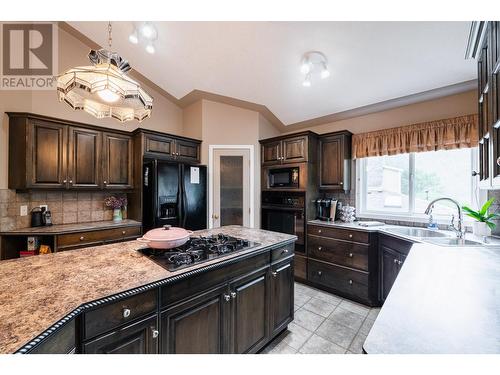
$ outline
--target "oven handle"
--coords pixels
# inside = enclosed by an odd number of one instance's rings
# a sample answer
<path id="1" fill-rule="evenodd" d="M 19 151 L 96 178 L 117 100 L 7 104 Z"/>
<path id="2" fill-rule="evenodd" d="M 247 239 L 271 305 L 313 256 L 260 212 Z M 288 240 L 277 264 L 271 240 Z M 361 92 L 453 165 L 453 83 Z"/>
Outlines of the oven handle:
<path id="1" fill-rule="evenodd" d="M 284 211 L 304 211 L 304 208 L 302 207 L 292 207 L 276 206 L 272 206 L 265 205 L 261 206 L 262 211 L 263 210 L 267 210 Z"/>

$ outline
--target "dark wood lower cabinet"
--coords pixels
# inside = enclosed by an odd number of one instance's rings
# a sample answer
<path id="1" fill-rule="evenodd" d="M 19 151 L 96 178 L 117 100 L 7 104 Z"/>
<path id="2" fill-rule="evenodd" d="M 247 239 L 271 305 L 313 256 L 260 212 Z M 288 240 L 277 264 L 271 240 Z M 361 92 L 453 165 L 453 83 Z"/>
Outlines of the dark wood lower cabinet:
<path id="1" fill-rule="evenodd" d="M 241 280 L 234 282 L 230 285 L 231 307 L 231 341 L 232 353 L 242 354 L 243 353 L 254 352 L 264 345 L 268 337 L 268 333 L 269 321 L 268 317 L 269 305 L 269 278 L 268 269 L 249 276 Z"/>
<path id="2" fill-rule="evenodd" d="M 273 336 L 283 330 L 293 320 L 294 312 L 294 263 L 288 260 L 287 262 L 281 263 L 272 267 L 271 276 L 271 309 L 272 313 L 271 320 L 271 335 Z"/>
<path id="3" fill-rule="evenodd" d="M 169 354 L 212 354 L 228 352 L 228 330 L 227 317 L 229 313 L 229 303 L 226 299 L 229 294 L 227 290 L 227 286 L 225 286 L 215 288 L 196 297 L 167 309 L 161 313 L 161 352 Z"/>
<path id="4" fill-rule="evenodd" d="M 397 277 L 412 246 L 412 242 L 399 239 L 383 235 L 380 235 L 379 240 L 379 261 L 380 279 L 379 298 L 382 304 L 387 297 Z"/>
<path id="5" fill-rule="evenodd" d="M 83 345 L 83 352 L 90 354 L 154 354 L 158 352 L 158 337 L 159 335 L 157 323 L 157 314 L 145 319 L 121 328 L 91 341 Z"/>

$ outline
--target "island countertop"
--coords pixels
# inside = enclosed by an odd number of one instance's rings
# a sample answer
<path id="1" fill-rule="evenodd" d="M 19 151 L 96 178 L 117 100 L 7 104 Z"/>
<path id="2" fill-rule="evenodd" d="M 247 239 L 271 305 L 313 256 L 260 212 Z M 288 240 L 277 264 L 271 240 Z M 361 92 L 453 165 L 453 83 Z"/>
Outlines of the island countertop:
<path id="1" fill-rule="evenodd" d="M 370 354 L 404 354 L 447 353 L 452 354 L 473 353 L 477 354 L 500 353 L 500 249 L 491 247 L 444 247 L 427 244 L 414 244 L 409 255 L 384 304 L 363 346 L 364 351 Z"/>
<path id="2" fill-rule="evenodd" d="M 218 258 L 173 272 L 169 272 L 136 250 L 145 246 L 136 241 L 105 245 L 57 253 L 10 260 L 0 262 L 0 302 L 2 307 L 0 311 L 0 353 L 12 353 L 56 322 L 83 304 L 108 296 L 179 275 L 208 265 L 244 255 L 270 246 L 295 240 L 295 236 L 262 230 L 246 228 L 238 226 L 228 226 L 209 230 L 197 231 L 193 235 L 205 235 L 221 233 L 258 242 L 260 246 Z"/>

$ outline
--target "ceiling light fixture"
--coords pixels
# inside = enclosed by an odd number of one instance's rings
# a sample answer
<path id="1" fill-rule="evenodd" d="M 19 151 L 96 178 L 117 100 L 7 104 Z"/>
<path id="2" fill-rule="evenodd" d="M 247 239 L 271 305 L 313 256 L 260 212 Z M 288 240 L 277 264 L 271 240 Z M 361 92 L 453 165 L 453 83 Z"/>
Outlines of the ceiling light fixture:
<path id="1" fill-rule="evenodd" d="M 129 41 L 133 44 L 138 44 L 139 40 L 138 33 L 136 28 L 135 27 L 133 31 L 129 36 Z"/>
<path id="2" fill-rule="evenodd" d="M 114 52 L 104 49 L 99 50 L 91 50 L 88 56 L 93 65 L 72 68 L 57 77 L 57 89 L 59 101 L 65 102 L 75 110 L 83 110 L 98 118 L 106 118 L 111 117 L 123 122 L 135 119 L 140 122 L 151 116 L 153 98 L 142 89 L 139 83 L 127 76 L 131 68 L 127 61 Z M 111 51 L 112 39 L 112 32 L 111 23 L 108 22 L 108 44 Z"/>
<path id="3" fill-rule="evenodd" d="M 145 48 L 148 53 L 153 54 L 155 53 L 155 48 L 153 42 L 150 42 Z"/>
<path id="4" fill-rule="evenodd" d="M 305 79 L 303 82 L 303 87 L 310 87 L 312 83 L 311 80 L 312 76 L 316 71 L 320 70 L 320 74 L 321 80 L 330 77 L 330 72 L 328 69 L 328 61 L 326 57 L 322 52 L 316 51 L 309 51 L 303 55 L 300 68 L 301 73 L 306 75 Z"/>
<path id="5" fill-rule="evenodd" d="M 157 35 L 157 31 L 154 25 L 150 22 L 145 22 L 140 28 L 141 34 L 143 37 L 149 40 L 153 40 L 156 39 Z"/>

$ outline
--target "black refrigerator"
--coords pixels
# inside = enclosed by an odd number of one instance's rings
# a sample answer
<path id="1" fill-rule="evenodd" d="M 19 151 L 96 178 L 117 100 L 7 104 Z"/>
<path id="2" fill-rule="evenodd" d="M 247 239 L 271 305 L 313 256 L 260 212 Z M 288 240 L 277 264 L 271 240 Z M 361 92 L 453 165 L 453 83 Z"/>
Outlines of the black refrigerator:
<path id="1" fill-rule="evenodd" d="M 207 229 L 207 166 L 195 166 L 186 164 L 156 160 L 145 160 L 143 164 L 143 225 L 144 231 L 163 226 L 167 224 L 189 230 Z"/>

